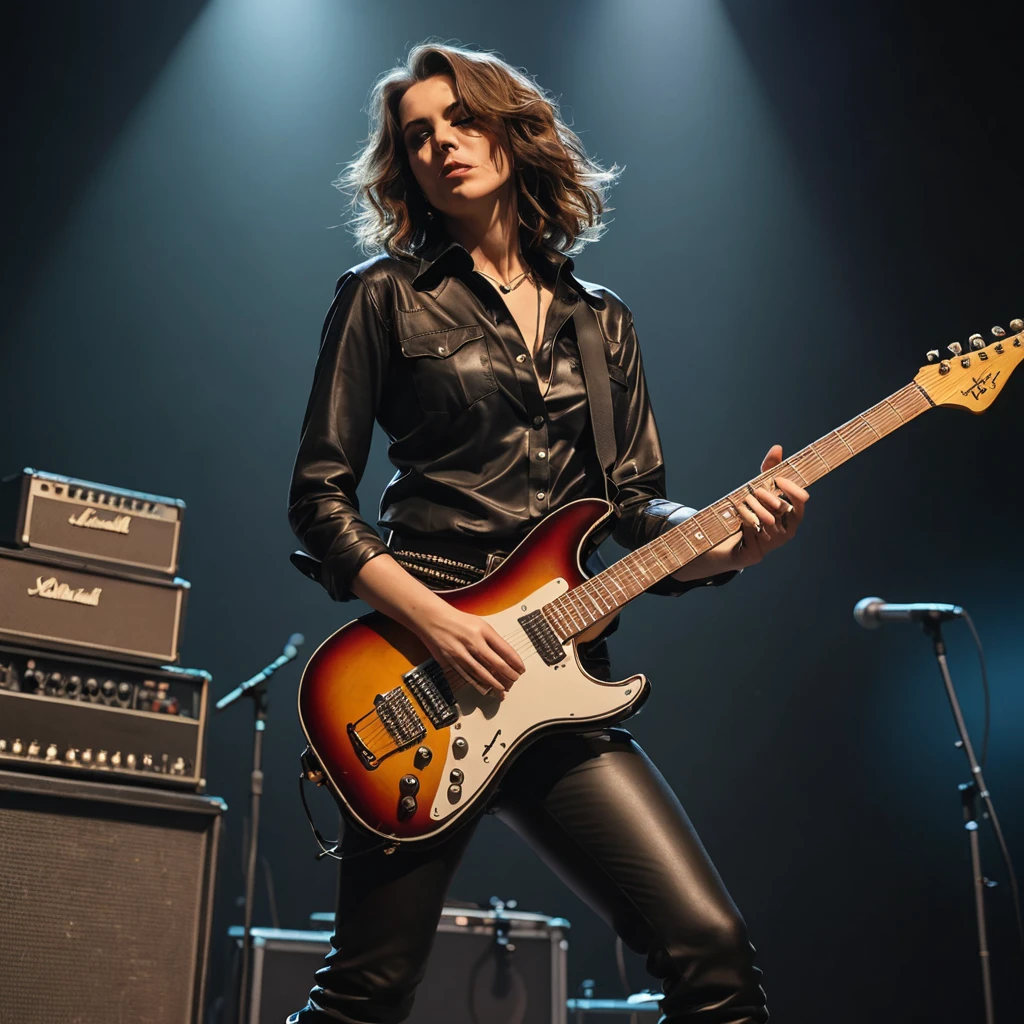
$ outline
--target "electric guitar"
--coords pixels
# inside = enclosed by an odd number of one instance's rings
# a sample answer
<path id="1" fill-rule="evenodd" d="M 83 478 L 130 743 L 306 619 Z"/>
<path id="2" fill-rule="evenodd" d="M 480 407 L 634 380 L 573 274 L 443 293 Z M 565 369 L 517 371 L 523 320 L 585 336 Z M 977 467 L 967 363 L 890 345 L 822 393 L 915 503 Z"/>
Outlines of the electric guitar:
<path id="1" fill-rule="evenodd" d="M 614 509 L 602 498 L 570 502 L 541 521 L 494 572 L 470 586 L 438 593 L 454 607 L 484 617 L 519 653 L 527 667 L 502 700 L 479 692 L 460 677 L 446 676 L 416 635 L 377 611 L 355 619 L 330 636 L 309 659 L 297 692 L 300 720 L 315 761 L 307 758 L 307 777 L 327 786 L 348 815 L 365 829 L 395 843 L 426 840 L 451 829 L 485 802 L 505 768 L 531 740 L 553 731 L 600 728 L 621 721 L 637 711 L 649 693 L 649 682 L 641 673 L 611 684 L 588 675 L 578 662 L 576 643 L 599 631 L 599 624 L 654 584 L 742 528 L 736 509 L 752 486 L 773 488 L 776 475 L 808 486 L 899 427 L 935 406 L 957 406 L 980 414 L 995 400 L 1012 371 L 1024 357 L 1024 323 L 1018 319 L 1010 322 L 1011 334 L 994 327 L 995 341 L 986 345 L 980 335 L 971 336 L 967 352 L 953 343 L 949 360 L 932 351 L 913 381 L 889 397 L 591 578 L 581 568 L 590 549 L 613 526 Z"/>

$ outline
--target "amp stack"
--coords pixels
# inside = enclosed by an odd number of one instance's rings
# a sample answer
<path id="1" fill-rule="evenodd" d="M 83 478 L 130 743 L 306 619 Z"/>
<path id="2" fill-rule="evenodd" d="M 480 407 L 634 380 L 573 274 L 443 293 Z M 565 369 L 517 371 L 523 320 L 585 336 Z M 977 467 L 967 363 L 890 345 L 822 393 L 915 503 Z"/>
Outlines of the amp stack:
<path id="1" fill-rule="evenodd" d="M 102 1021 L 197 1024 L 203 1019 L 219 836 L 225 804 L 204 794 L 203 755 L 210 674 L 176 666 L 189 584 L 176 576 L 184 502 L 27 469 L 0 482 L 0 864 L 4 865 L 0 904 L 0 1022 Z"/>
<path id="2" fill-rule="evenodd" d="M 183 501 L 28 469 L 0 481 L 0 767 L 202 791 L 203 756 L 209 673 L 177 667 L 189 583 L 176 575 L 184 505 Z"/>

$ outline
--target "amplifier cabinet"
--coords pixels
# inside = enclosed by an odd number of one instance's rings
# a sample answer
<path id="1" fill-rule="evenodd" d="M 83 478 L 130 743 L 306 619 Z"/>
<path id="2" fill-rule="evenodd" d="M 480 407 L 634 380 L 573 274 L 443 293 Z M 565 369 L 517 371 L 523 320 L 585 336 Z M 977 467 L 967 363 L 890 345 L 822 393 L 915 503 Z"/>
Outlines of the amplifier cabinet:
<path id="1" fill-rule="evenodd" d="M 169 581 L 101 570 L 66 560 L 41 560 L 26 552 L 0 548 L 0 640 L 28 646 L 44 646 L 66 651 L 95 652 L 124 659 L 157 664 L 176 663 L 189 583 L 181 579 Z"/>
<path id="2" fill-rule="evenodd" d="M 22 1024 L 198 1024 L 202 1020 L 219 832 L 224 803 L 216 798 L 0 771 L 0 862 L 3 866 L 3 884 L 0 888 L 0 1021 Z"/>
<path id="3" fill-rule="evenodd" d="M 91 779 L 200 790 L 206 786 L 202 774 L 210 674 L 200 670 L 173 667 L 147 668 L 87 658 L 38 653 L 0 644 L 0 767 L 84 777 L 88 773 Z"/>
<path id="4" fill-rule="evenodd" d="M 31 548 L 43 553 L 75 557 L 90 564 L 105 563 L 133 570 L 171 576 L 177 571 L 181 525 L 185 506 L 180 499 L 167 498 L 27 469 L 0 482 L 0 544 Z"/>
<path id="5" fill-rule="evenodd" d="M 568 920 L 530 913 L 444 907 L 424 979 L 417 990 L 409 1024 L 566 1024 L 566 976 Z M 253 928 L 252 992 L 247 1024 L 281 1024 L 289 1014 L 304 1006 L 315 980 L 314 974 L 330 951 L 330 932 Z M 235 926 L 228 932 L 240 949 L 243 929 Z M 505 945 L 498 942 L 499 933 L 509 941 Z"/>

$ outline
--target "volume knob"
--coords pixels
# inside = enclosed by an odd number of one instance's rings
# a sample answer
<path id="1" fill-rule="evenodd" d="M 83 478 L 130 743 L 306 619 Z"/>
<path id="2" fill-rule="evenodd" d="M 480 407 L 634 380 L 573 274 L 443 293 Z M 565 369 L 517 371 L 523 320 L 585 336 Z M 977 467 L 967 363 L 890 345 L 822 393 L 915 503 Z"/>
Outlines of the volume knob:
<path id="1" fill-rule="evenodd" d="M 403 820 L 413 816 L 416 812 L 418 806 L 416 798 L 411 795 L 406 795 L 401 798 L 399 802 L 399 818 Z"/>
<path id="2" fill-rule="evenodd" d="M 469 747 L 467 740 L 462 737 L 457 737 L 452 744 L 452 749 L 454 757 L 461 759 L 467 755 Z"/>

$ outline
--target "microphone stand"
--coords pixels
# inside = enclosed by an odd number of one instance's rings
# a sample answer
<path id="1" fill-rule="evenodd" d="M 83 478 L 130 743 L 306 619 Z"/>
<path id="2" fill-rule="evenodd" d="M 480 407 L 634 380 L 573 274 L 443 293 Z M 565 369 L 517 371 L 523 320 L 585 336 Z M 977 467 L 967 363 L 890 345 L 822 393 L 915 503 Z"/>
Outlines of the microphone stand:
<path id="1" fill-rule="evenodd" d="M 942 636 L 940 620 L 936 617 L 924 619 L 923 631 L 932 640 L 935 654 L 960 739 L 956 745 L 965 752 L 971 772 L 971 781 L 959 785 L 963 811 L 964 825 L 969 837 L 974 885 L 974 893 L 986 1024 L 995 1024 L 984 899 L 984 889 L 995 884 L 986 879 L 981 868 L 977 818 L 975 800 L 980 795 L 986 812 L 998 831 L 998 822 L 989 791 L 972 746 L 953 685 L 946 656 L 946 647 Z"/>
<path id="2" fill-rule="evenodd" d="M 249 1003 L 247 999 L 249 984 L 251 933 L 257 861 L 261 795 L 263 790 L 262 745 L 268 712 L 267 683 L 274 673 L 297 656 L 297 649 L 304 641 L 302 634 L 292 634 L 281 655 L 255 675 L 241 684 L 215 704 L 215 710 L 220 712 L 246 695 L 252 700 L 255 718 L 250 783 L 250 822 L 245 877 L 244 919 L 241 973 L 239 985 L 237 1024 L 247 1024 Z"/>

